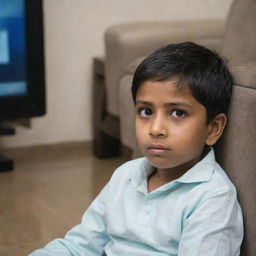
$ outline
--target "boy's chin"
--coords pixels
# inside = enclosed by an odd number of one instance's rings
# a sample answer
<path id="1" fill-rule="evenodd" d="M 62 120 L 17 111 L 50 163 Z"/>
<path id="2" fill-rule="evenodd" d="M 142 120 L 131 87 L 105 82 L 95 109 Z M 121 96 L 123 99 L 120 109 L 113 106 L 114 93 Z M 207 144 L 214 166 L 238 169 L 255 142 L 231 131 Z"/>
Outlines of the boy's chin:
<path id="1" fill-rule="evenodd" d="M 166 159 L 162 159 L 164 158 L 157 156 L 153 156 L 155 157 L 147 157 L 147 158 L 152 166 L 158 169 L 169 169 L 177 167 L 177 165 L 174 165 L 176 164 L 169 162 L 171 161 L 166 161 Z"/>

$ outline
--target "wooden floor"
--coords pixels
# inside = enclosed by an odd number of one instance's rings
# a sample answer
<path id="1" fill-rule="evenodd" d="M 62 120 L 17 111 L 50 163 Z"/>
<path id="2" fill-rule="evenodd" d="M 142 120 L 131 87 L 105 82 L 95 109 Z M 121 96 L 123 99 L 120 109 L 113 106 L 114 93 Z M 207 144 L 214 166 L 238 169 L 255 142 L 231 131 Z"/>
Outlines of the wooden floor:
<path id="1" fill-rule="evenodd" d="M 75 143 L 52 146 L 34 147 L 4 151 L 4 152 L 15 159 L 15 170 L 11 172 L 0 172 L 0 256 L 21 256 L 26 255 L 35 249 L 44 245 L 53 239 L 59 237 L 63 237 L 66 232 L 75 225 L 79 223 L 84 212 L 90 203 L 107 181 L 116 167 L 127 160 L 127 157 L 114 158 L 105 160 L 96 159 L 92 154 L 90 145 L 87 143 Z"/>

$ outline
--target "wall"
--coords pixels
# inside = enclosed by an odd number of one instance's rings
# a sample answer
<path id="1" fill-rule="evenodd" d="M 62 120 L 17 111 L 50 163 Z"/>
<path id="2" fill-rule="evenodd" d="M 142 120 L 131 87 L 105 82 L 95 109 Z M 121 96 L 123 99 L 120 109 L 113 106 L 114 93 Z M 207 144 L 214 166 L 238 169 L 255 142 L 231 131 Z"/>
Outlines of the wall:
<path id="1" fill-rule="evenodd" d="M 45 20 L 45 43 L 46 55 L 47 87 L 47 99 L 48 111 L 46 116 L 32 120 L 32 129 L 28 129 L 21 127 L 17 127 L 17 135 L 9 137 L 1 137 L 1 145 L 7 147 L 11 147 L 72 141 L 91 140 L 92 136 L 91 123 L 91 119 L 92 57 L 104 55 L 104 46 L 103 37 L 105 29 L 113 24 L 133 21 L 162 20 L 219 19 L 225 20 L 232 0 L 138 0 L 134 1 L 118 0 L 44 0 Z"/>

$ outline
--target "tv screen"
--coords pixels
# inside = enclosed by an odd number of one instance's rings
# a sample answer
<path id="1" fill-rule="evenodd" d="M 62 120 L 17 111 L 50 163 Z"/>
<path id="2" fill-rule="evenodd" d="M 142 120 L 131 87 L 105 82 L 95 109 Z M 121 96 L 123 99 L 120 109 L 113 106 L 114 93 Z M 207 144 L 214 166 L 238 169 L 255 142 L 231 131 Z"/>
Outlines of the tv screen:
<path id="1" fill-rule="evenodd" d="M 38 116 L 45 114 L 45 88 L 44 55 L 43 32 L 43 23 L 42 0 L 0 0 L 0 120 L 7 120 L 15 118 L 20 118 Z"/>

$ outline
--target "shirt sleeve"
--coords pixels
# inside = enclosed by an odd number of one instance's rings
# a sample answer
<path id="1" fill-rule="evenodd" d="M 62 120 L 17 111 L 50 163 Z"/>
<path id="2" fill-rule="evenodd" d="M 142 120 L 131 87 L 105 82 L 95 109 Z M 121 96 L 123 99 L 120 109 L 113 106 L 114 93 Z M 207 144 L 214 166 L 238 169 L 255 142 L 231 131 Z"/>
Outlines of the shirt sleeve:
<path id="1" fill-rule="evenodd" d="M 188 216 L 185 222 L 179 245 L 178 256 L 240 256 L 240 247 L 243 237 L 243 226 L 242 215 L 240 207 L 236 197 L 236 193 L 232 191 L 219 191 L 206 200 L 194 209 L 190 216 Z"/>
<path id="2" fill-rule="evenodd" d="M 75 227 L 69 231 L 66 235 L 64 239 L 56 239 L 51 242 L 44 248 L 35 251 L 28 256 L 80 256 L 84 255 L 89 256 L 99 256 L 103 254 L 105 245 L 110 240 L 106 233 L 105 210 L 105 202 L 107 195 L 108 185 L 106 185 L 99 195 L 92 203 L 88 209 L 85 213 L 80 224 Z"/>

